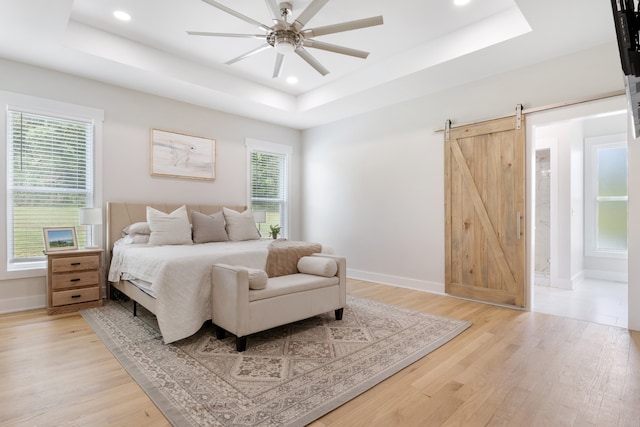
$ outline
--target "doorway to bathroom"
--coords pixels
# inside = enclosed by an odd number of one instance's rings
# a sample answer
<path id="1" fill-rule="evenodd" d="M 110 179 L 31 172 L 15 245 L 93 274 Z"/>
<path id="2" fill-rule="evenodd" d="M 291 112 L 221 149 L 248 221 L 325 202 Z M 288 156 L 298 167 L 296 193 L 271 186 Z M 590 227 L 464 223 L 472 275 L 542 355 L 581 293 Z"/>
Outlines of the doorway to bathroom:
<path id="1" fill-rule="evenodd" d="M 557 112 L 555 116 L 548 112 L 548 121 L 538 119 L 531 133 L 536 155 L 530 160 L 532 201 L 535 205 L 533 229 L 534 243 L 531 257 L 533 286 L 531 307 L 534 311 L 627 328 L 628 297 L 626 243 L 626 141 L 627 118 L 626 109 L 611 109 L 611 101 L 597 105 L 574 107 L 572 111 Z M 618 186 L 611 191 L 611 185 Z"/>

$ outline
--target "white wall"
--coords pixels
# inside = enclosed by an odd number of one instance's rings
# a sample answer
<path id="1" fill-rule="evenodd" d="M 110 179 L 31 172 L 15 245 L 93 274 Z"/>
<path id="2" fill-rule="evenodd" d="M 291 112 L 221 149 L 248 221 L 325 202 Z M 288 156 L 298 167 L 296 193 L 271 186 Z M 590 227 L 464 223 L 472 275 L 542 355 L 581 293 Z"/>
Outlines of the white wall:
<path id="1" fill-rule="evenodd" d="M 103 173 L 103 203 L 109 200 L 242 205 L 247 203 L 247 176 L 245 138 L 253 138 L 292 146 L 291 231 L 291 238 L 300 238 L 300 131 L 207 109 L 36 67 L 0 59 L 0 90 L 19 93 L 97 108 L 104 110 L 102 167 Z M 216 139 L 216 179 L 214 182 L 149 176 L 149 141 L 151 127 Z M 45 306 L 45 288 L 44 271 L 37 271 L 34 277 L 0 281 L 0 312 Z M 1 198 L 0 209 L 6 210 L 5 198 Z"/>
<path id="2" fill-rule="evenodd" d="M 392 111 L 382 111 L 307 132 L 303 164 L 305 174 L 303 215 L 305 240 L 324 242 L 335 249 L 336 253 L 347 256 L 349 276 L 432 291 L 441 291 L 444 260 L 443 228 L 444 220 L 442 201 L 444 196 L 442 135 L 422 126 L 414 126 L 419 114 L 413 109 L 411 114 L 396 114 Z"/>
<path id="3" fill-rule="evenodd" d="M 577 238 L 575 235 L 576 227 L 572 224 L 577 216 L 571 214 L 576 207 L 573 201 L 572 190 L 574 171 L 572 161 L 572 127 L 565 122 L 543 126 L 533 128 L 530 137 L 534 145 L 538 139 L 553 139 L 557 142 L 556 159 L 558 167 L 553 171 L 551 177 L 557 185 L 558 192 L 556 200 L 552 201 L 552 208 L 557 210 L 557 223 L 556 234 L 550 239 L 557 249 L 554 253 L 558 255 L 551 260 L 555 275 L 552 286 L 567 289 L 573 289 L 573 277 L 580 266 L 577 266 L 572 245 Z M 578 229 L 580 239 L 582 236 L 582 230 Z M 582 175 L 578 174 L 579 179 L 582 179 Z"/>
<path id="4" fill-rule="evenodd" d="M 303 187 L 303 235 L 305 239 L 323 241 L 333 246 L 336 252 L 347 257 L 349 276 L 438 292 L 444 291 L 444 260 L 443 135 L 437 132 L 448 118 L 459 124 L 489 119 L 512 113 L 519 102 L 526 108 L 537 107 L 596 96 L 622 90 L 623 84 L 616 44 L 611 43 L 541 64 L 444 91 L 378 111 L 305 131 L 303 135 L 304 146 L 303 167 L 305 172 Z M 528 202 L 531 207 L 531 188 L 528 184 Z M 638 305 L 639 298 L 629 303 Z M 640 229 L 636 235 L 640 245 Z M 528 221 L 529 236 L 532 229 Z M 636 279 L 640 282 L 640 270 Z"/>
<path id="5" fill-rule="evenodd" d="M 629 162 L 628 166 L 629 192 L 628 217 L 630 219 L 628 225 L 628 265 L 629 285 L 628 328 L 640 331 L 640 222 L 636 219 L 640 218 L 640 175 L 640 140 L 633 140 L 631 131 L 628 131 L 629 137 L 628 154 Z"/>

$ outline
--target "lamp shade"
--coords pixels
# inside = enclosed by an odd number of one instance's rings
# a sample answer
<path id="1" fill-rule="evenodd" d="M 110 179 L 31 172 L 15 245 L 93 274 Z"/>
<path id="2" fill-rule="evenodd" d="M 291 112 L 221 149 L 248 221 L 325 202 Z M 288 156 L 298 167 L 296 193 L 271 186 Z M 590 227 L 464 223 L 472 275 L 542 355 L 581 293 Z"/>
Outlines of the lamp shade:
<path id="1" fill-rule="evenodd" d="M 102 224 L 102 208 L 80 208 L 80 225 L 98 225 Z"/>
<path id="2" fill-rule="evenodd" d="M 264 211 L 257 211 L 253 212 L 253 215 L 256 223 L 262 223 L 266 222 L 266 212 Z"/>

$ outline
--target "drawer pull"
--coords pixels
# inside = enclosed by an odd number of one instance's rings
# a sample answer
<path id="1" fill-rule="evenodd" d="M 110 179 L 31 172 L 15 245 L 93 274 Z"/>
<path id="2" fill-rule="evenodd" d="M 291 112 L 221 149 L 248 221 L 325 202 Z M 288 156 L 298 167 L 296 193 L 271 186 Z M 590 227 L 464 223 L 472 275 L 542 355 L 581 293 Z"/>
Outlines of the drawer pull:
<path id="1" fill-rule="evenodd" d="M 80 278 L 74 278 L 69 280 L 72 282 L 77 282 L 81 280 Z"/>
<path id="2" fill-rule="evenodd" d="M 72 266 L 82 265 L 81 264 L 80 262 L 79 262 L 74 262 L 69 264 Z"/>
<path id="3" fill-rule="evenodd" d="M 71 298 L 79 298 L 82 296 L 79 294 L 75 295 L 72 295 Z"/>

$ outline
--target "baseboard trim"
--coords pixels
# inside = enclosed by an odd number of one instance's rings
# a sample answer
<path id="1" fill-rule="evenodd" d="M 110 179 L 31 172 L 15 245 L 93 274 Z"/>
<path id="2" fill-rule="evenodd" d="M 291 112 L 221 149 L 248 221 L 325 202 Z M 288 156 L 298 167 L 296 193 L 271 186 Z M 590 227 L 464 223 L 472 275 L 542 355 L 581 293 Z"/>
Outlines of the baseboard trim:
<path id="1" fill-rule="evenodd" d="M 8 299 L 4 299 L 0 300 L 0 314 L 17 312 L 35 309 L 44 308 L 46 307 L 46 294 L 32 296 Z"/>
<path id="2" fill-rule="evenodd" d="M 441 295 L 445 295 L 444 290 L 444 284 L 440 283 L 425 281 L 402 277 L 369 272 L 351 269 L 347 268 L 347 276 L 352 279 L 366 281 L 403 288 L 427 292 Z"/>
<path id="3" fill-rule="evenodd" d="M 589 278 L 601 280 L 613 281 L 617 282 L 628 283 L 628 272 L 616 272 L 600 270 L 585 270 L 585 278 Z"/>

